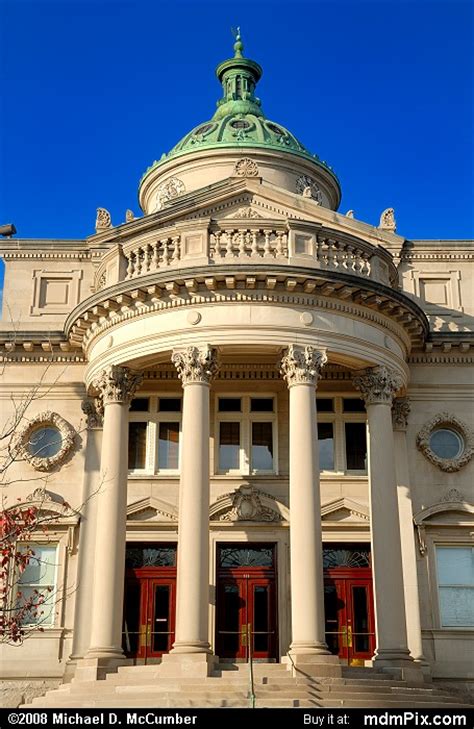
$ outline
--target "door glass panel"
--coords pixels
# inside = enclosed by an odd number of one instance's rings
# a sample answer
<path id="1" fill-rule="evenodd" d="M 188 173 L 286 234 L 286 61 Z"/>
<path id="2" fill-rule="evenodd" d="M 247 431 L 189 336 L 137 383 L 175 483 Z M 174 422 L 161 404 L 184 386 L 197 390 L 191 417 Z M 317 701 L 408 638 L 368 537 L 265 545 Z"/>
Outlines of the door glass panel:
<path id="1" fill-rule="evenodd" d="M 219 547 L 219 566 L 225 568 L 248 567 L 269 567 L 273 566 L 273 553 L 274 551 L 272 547 L 238 548 L 233 547 Z"/>
<path id="2" fill-rule="evenodd" d="M 352 586 L 353 613 L 353 648 L 355 653 L 363 652 L 369 652 L 369 636 L 366 634 L 369 632 L 368 613 L 368 607 L 367 590 L 365 586 Z"/>
<path id="3" fill-rule="evenodd" d="M 126 654 L 137 654 L 139 646 L 140 624 L 140 583 L 128 582 L 126 584 L 123 629 L 123 649 Z"/>
<path id="4" fill-rule="evenodd" d="M 254 638 L 254 652 L 267 652 L 269 649 L 269 588 L 266 586 L 254 586 L 254 624 L 252 629 L 255 633 Z"/>
<path id="5" fill-rule="evenodd" d="M 239 652 L 240 642 L 240 625 L 239 614 L 241 606 L 241 602 L 238 585 L 228 584 L 224 584 L 222 590 L 222 603 L 220 613 L 220 637 L 224 655 L 235 655 Z"/>
<path id="6" fill-rule="evenodd" d="M 155 585 L 154 603 L 154 607 L 152 629 L 152 648 L 153 652 L 163 652 L 168 650 L 169 644 L 169 632 L 170 626 L 169 622 L 170 608 L 170 585 Z"/>
<path id="7" fill-rule="evenodd" d="M 273 470 L 273 426 L 272 422 L 252 422 L 252 467 L 253 471 L 269 471 Z"/>
<path id="8" fill-rule="evenodd" d="M 159 437 L 158 460 L 158 465 L 159 469 L 178 469 L 179 465 L 179 422 L 161 422 L 159 425 Z"/>
<path id="9" fill-rule="evenodd" d="M 370 559 L 370 548 L 363 545 L 354 545 L 348 544 L 343 546 L 335 545 L 332 547 L 323 547 L 323 566 L 325 569 L 332 568 L 366 568 L 371 566 Z"/>
<path id="10" fill-rule="evenodd" d="M 224 471 L 239 469 L 240 455 L 240 422 L 221 422 L 219 428 L 219 470 Z"/>
<path id="11" fill-rule="evenodd" d="M 326 584 L 324 587 L 325 613 L 325 622 L 326 640 L 329 650 L 334 654 L 338 654 L 340 642 L 338 612 L 339 604 L 336 585 L 330 585 Z"/>

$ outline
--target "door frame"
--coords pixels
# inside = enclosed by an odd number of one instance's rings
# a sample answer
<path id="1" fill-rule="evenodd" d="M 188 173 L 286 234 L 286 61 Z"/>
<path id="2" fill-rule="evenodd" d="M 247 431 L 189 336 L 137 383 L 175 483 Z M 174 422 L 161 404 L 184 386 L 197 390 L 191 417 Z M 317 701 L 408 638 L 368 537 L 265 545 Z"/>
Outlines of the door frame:
<path id="1" fill-rule="evenodd" d="M 239 580 L 241 584 L 246 584 L 248 590 L 249 583 L 258 586 L 258 581 L 267 584 L 273 583 L 270 592 L 271 605 L 270 609 L 274 614 L 274 635 L 270 642 L 270 658 L 255 656 L 254 661 L 270 662 L 280 662 L 280 637 L 279 632 L 280 624 L 279 601 L 279 583 L 278 540 L 268 538 L 264 540 L 252 539 L 236 540 L 225 535 L 225 537 L 216 541 L 212 551 L 214 555 L 214 590 L 215 598 L 213 608 L 213 627 L 212 640 L 216 655 L 219 649 L 217 614 L 220 589 L 220 583 L 218 578 L 230 582 Z M 255 546 L 272 546 L 274 554 L 274 563 L 272 568 L 258 567 L 226 568 L 219 569 L 217 562 L 218 550 L 221 545 L 233 546 L 240 548 Z M 227 657 L 221 657 L 222 661 L 243 662 L 248 658 L 242 655 L 235 658 Z"/>
<path id="2" fill-rule="evenodd" d="M 346 645 L 342 656 L 339 654 L 341 660 L 351 665 L 357 665 L 357 661 L 370 661 L 373 657 L 375 651 L 376 645 L 375 609 L 373 583 L 373 573 L 371 567 L 359 568 L 334 567 L 336 568 L 328 568 L 324 570 L 324 584 L 333 583 L 338 580 L 344 583 L 345 596 L 345 605 L 344 610 L 346 623 L 353 624 L 352 605 L 352 598 L 348 599 L 347 590 L 360 579 L 368 588 L 368 633 L 370 633 L 369 642 L 369 649 L 366 654 L 358 658 L 351 656 L 350 646 Z"/>

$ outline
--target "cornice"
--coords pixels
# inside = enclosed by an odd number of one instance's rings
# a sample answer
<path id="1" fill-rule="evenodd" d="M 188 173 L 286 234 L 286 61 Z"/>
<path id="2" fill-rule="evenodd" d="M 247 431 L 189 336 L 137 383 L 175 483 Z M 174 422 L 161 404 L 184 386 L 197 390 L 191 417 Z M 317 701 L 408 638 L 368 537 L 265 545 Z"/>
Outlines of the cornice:
<path id="1" fill-rule="evenodd" d="M 85 346 L 97 335 L 118 323 L 145 314 L 176 307 L 228 301 L 257 301 L 267 303 L 285 303 L 331 309 L 347 315 L 371 321 L 392 332 L 402 339 L 408 351 L 428 336 L 428 321 L 422 309 L 412 300 L 400 292 L 371 280 L 332 271 L 319 271 L 309 272 L 307 268 L 292 266 L 270 266 L 263 268 L 250 265 L 229 265 L 203 266 L 175 271 L 156 272 L 142 277 L 138 280 L 128 280 L 97 292 L 73 310 L 66 320 L 65 330 L 72 343 Z"/>

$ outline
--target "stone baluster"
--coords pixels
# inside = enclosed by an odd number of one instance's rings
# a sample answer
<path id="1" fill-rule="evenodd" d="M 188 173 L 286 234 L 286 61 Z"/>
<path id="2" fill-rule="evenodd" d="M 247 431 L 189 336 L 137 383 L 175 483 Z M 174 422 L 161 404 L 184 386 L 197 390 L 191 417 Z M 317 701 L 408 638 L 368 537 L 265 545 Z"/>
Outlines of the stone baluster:
<path id="1" fill-rule="evenodd" d="M 264 246 L 264 250 L 263 254 L 265 258 L 271 255 L 271 247 L 270 238 L 272 231 L 267 229 L 264 232 L 265 239 Z"/>
<path id="2" fill-rule="evenodd" d="M 152 270 L 158 270 L 159 266 L 159 241 L 157 241 L 153 243 L 152 248 L 153 250 L 151 262 Z"/>

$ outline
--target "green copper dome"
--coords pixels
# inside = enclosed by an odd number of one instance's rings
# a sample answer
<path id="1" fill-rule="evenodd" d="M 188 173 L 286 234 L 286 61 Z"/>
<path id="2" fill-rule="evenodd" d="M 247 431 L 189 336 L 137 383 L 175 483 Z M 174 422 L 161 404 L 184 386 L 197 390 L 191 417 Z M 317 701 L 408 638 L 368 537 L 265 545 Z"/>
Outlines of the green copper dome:
<path id="1" fill-rule="evenodd" d="M 287 152 L 297 155 L 321 166 L 330 172 L 337 182 L 337 177 L 330 167 L 316 155 L 311 154 L 303 144 L 289 131 L 285 127 L 266 118 L 261 107 L 261 103 L 254 93 L 257 84 L 262 75 L 262 69 L 258 64 L 242 55 L 243 47 L 239 31 L 234 46 L 234 57 L 220 63 L 216 70 L 216 74 L 223 87 L 223 96 L 217 103 L 217 109 L 212 118 L 199 124 L 193 129 L 166 154 L 148 168 L 143 177 L 152 169 L 170 160 L 186 154 L 212 149 L 233 148 L 253 148 Z"/>

